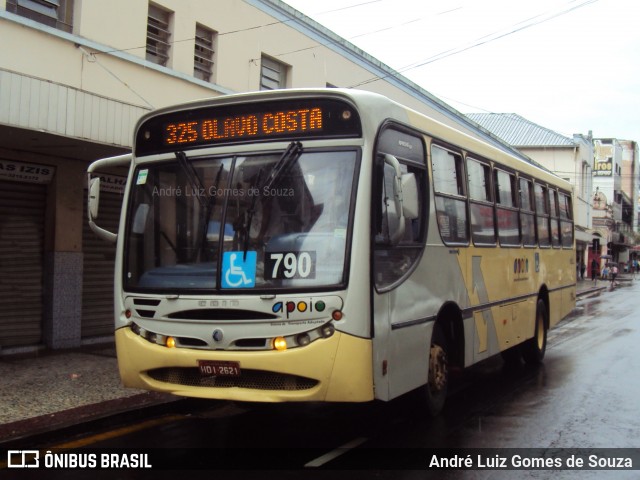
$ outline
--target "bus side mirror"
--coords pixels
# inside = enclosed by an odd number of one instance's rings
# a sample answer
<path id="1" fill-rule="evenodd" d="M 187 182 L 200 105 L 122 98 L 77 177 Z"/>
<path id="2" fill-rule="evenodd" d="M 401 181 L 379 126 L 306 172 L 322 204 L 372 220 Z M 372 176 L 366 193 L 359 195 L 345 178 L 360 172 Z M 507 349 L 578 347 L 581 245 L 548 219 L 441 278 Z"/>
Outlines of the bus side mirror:
<path id="1" fill-rule="evenodd" d="M 121 155 L 98 160 L 89 165 L 87 172 L 87 176 L 88 196 L 87 203 L 88 222 L 91 229 L 97 235 L 104 240 L 111 242 L 116 242 L 118 233 L 114 233 L 100 227 L 95 222 L 99 215 L 100 185 L 100 177 L 93 178 L 93 172 L 99 168 L 110 167 L 119 167 L 131 165 L 132 155 L 130 154 Z"/>
<path id="2" fill-rule="evenodd" d="M 417 181 L 414 173 L 410 173 L 401 175 L 402 191 L 402 206 L 404 219 L 409 220 L 417 219 L 419 215 L 419 203 Z"/>
<path id="3" fill-rule="evenodd" d="M 389 240 L 392 245 L 396 245 L 404 235 L 405 229 L 403 210 L 402 174 L 399 162 L 395 156 L 389 154 L 385 154 L 384 159 L 384 163 L 393 169 L 392 188 L 392 196 L 391 201 L 387 206 L 387 223 L 389 226 Z"/>
<path id="4" fill-rule="evenodd" d="M 99 208 L 100 182 L 100 177 L 94 178 L 89 178 L 88 206 L 89 222 L 93 220 L 98 218 Z"/>

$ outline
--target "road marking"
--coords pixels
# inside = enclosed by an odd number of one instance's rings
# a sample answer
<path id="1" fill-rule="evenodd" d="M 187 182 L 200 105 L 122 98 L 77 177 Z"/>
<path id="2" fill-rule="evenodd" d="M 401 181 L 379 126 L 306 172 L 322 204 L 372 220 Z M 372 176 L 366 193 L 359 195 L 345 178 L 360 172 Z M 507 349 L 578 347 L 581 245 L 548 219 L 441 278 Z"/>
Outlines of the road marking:
<path id="1" fill-rule="evenodd" d="M 73 441 L 38 449 L 42 455 L 48 450 L 72 450 L 84 447 L 102 441 L 107 440 L 150 428 L 168 422 L 180 420 L 186 418 L 182 415 L 170 415 L 163 417 L 108 431 L 103 433 L 90 436 Z M 0 470 L 8 469 L 8 461 L 0 461 Z"/>
<path id="2" fill-rule="evenodd" d="M 304 467 L 315 468 L 319 467 L 329 462 L 366 442 L 368 439 L 364 437 L 359 437 L 313 460 L 305 464 Z"/>
<path id="3" fill-rule="evenodd" d="M 134 425 L 123 427 L 87 437 L 78 440 L 57 445 L 50 448 L 61 449 L 76 449 L 102 441 L 107 440 L 150 428 L 155 426 L 185 418 L 183 415 L 170 415 L 159 418 L 139 423 Z"/>

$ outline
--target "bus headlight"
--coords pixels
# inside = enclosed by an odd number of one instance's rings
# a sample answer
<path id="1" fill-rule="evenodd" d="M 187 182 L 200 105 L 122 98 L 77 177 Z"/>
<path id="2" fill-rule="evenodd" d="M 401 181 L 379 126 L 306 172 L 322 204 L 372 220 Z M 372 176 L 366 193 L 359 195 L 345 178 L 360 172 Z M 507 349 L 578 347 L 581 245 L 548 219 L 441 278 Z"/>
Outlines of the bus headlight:
<path id="1" fill-rule="evenodd" d="M 303 333 L 296 336 L 296 343 L 300 346 L 304 346 L 308 345 L 311 341 L 309 334 L 305 333 Z"/>
<path id="2" fill-rule="evenodd" d="M 323 338 L 327 338 L 331 337 L 334 333 L 335 331 L 335 327 L 330 323 L 325 325 L 320 329 L 320 333 Z"/>
<path id="3" fill-rule="evenodd" d="M 273 341 L 273 348 L 279 351 L 285 351 L 287 348 L 287 342 L 285 338 L 283 337 L 276 337 Z"/>

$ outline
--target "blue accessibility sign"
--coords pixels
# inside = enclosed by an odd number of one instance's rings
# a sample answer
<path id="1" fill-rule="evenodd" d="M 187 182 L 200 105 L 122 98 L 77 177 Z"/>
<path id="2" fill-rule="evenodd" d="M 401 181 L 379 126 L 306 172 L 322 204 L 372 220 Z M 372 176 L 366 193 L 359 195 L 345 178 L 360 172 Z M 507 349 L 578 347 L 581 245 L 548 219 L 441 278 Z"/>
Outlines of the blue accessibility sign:
<path id="1" fill-rule="evenodd" d="M 253 251 L 241 252 L 242 251 L 223 252 L 222 273 L 222 280 L 221 282 L 222 288 L 251 288 L 255 287 L 256 277 L 257 252 Z"/>

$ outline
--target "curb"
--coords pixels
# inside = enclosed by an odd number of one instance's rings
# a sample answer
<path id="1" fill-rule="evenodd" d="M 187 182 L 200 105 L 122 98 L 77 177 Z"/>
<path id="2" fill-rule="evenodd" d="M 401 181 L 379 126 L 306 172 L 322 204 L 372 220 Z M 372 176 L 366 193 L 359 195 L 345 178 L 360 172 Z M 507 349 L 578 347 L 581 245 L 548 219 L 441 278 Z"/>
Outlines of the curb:
<path id="1" fill-rule="evenodd" d="M 60 430 L 68 430 L 88 423 L 95 422 L 143 409 L 159 408 L 182 400 L 182 398 L 170 394 L 155 392 L 146 392 L 127 397 L 81 406 L 58 412 L 0 425 L 0 448 L 4 448 L 8 445 L 23 440 L 36 438 Z"/>
<path id="2" fill-rule="evenodd" d="M 603 291 L 607 289 L 606 285 L 599 287 L 593 287 L 593 288 L 577 292 L 576 293 L 576 299 L 577 299 L 598 294 Z"/>

